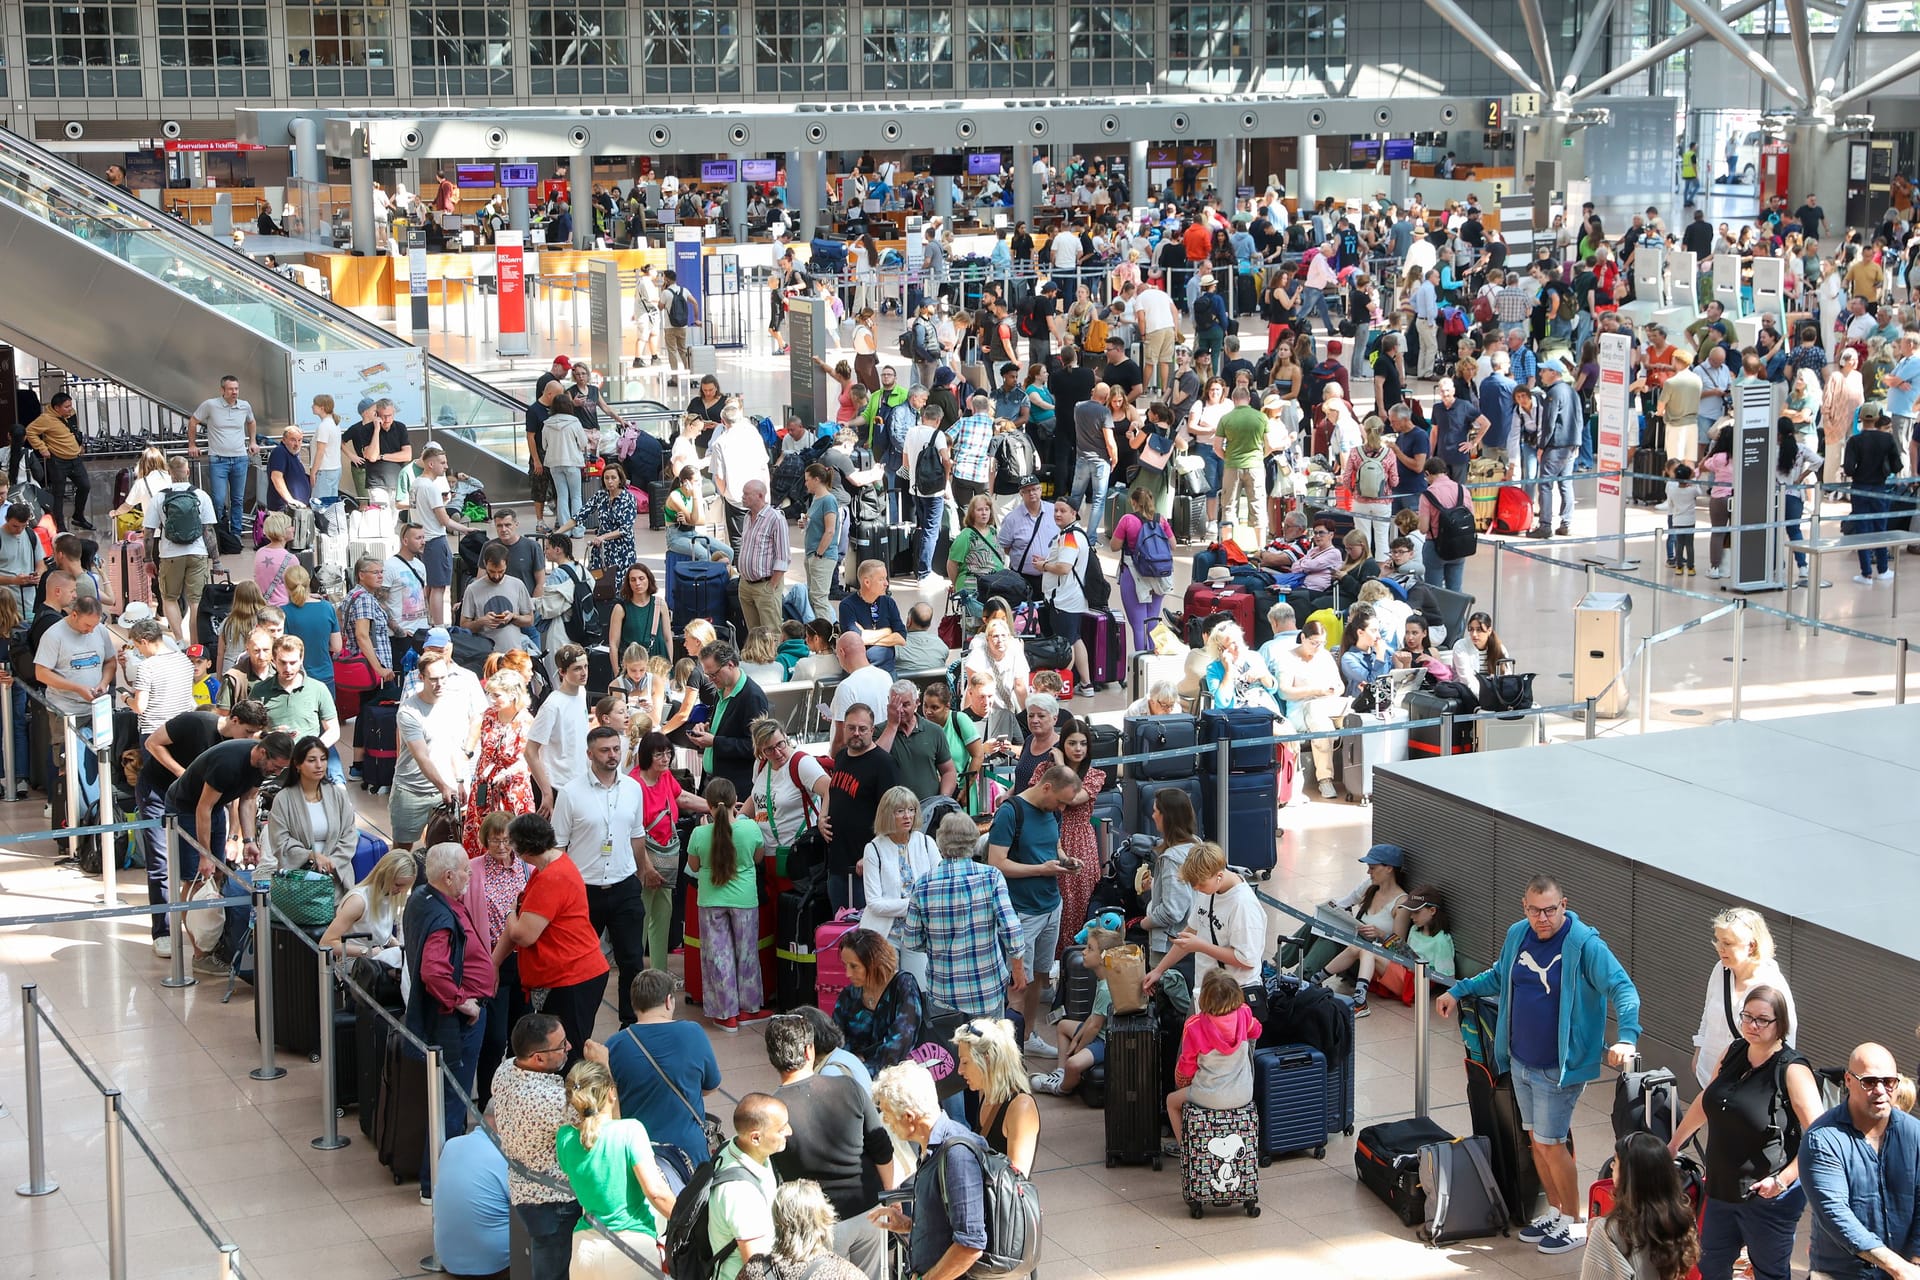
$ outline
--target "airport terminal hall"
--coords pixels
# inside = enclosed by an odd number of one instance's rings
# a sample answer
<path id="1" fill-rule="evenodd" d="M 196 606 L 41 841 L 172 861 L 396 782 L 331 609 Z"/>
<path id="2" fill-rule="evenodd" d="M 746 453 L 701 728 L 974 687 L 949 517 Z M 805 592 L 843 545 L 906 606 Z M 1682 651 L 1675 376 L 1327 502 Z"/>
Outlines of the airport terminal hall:
<path id="1" fill-rule="evenodd" d="M 1920 1280 L 1920 943 L 1899 914 L 1920 903 L 1920 672 L 1910 672 L 1920 574 L 1920 0 L 247 0 L 7 0 L 0 8 L 0 1181 L 1 1280 Z"/>

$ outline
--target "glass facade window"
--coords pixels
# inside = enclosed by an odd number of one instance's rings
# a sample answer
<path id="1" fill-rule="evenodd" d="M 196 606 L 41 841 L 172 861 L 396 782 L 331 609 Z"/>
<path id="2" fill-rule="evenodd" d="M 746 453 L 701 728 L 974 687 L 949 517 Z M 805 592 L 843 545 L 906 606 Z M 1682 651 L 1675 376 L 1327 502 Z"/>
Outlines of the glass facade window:
<path id="1" fill-rule="evenodd" d="M 141 97 L 143 93 L 137 0 L 65 0 L 59 4 L 28 2 L 22 9 L 28 92 L 33 97 L 84 98 Z"/>
<path id="2" fill-rule="evenodd" d="M 1056 85 L 1056 63 L 1055 8 L 1051 5 L 979 5 L 969 5 L 966 24 L 967 88 L 976 89 L 1043 88 Z"/>
<path id="3" fill-rule="evenodd" d="M 481 0 L 415 0 L 407 6 L 414 94 L 424 96 L 510 96 L 513 92 L 509 5 Z"/>
<path id="4" fill-rule="evenodd" d="M 863 83 L 865 92 L 890 92 L 906 90 L 951 90 L 954 86 L 952 54 L 953 12 L 949 4 L 919 0 L 903 5 L 863 9 L 861 14 Z"/>
<path id="5" fill-rule="evenodd" d="M 696 95 L 741 94 L 740 20 L 738 4 L 696 4 L 681 0 L 668 0 L 646 7 L 645 89 L 648 94 Z"/>
<path id="6" fill-rule="evenodd" d="M 760 93 L 800 93 L 845 92 L 849 89 L 847 8 L 787 0 L 761 0 L 754 7 L 756 88 Z"/>
<path id="7" fill-rule="evenodd" d="M 342 97 L 391 96 L 396 92 L 393 12 L 388 0 L 286 0 L 289 96 L 297 97 Z"/>
<path id="8" fill-rule="evenodd" d="M 618 1 L 557 4 L 556 0 L 531 0 L 530 14 L 529 91 L 534 95 L 626 95 L 630 88 L 627 45 L 627 9 Z"/>
<path id="9" fill-rule="evenodd" d="M 1254 50 L 1251 32 L 1253 5 L 1245 3 L 1207 4 L 1173 4 L 1169 6 L 1167 36 L 1168 51 L 1167 88 L 1178 90 L 1237 90 L 1249 87 L 1254 75 Z"/>
<path id="10" fill-rule="evenodd" d="M 1155 86 L 1154 5 L 1148 4 L 1111 3 L 1071 6 L 1068 11 L 1068 67 L 1072 88 L 1116 88 L 1147 92 Z"/>
<path id="11" fill-rule="evenodd" d="M 243 0 L 219 5 L 164 2 L 156 8 L 161 91 L 163 97 L 270 97 L 273 93 L 265 0 Z"/>
<path id="12" fill-rule="evenodd" d="M 1269 0 L 1265 7 L 1265 63 L 1260 88 L 1284 87 L 1305 80 L 1328 80 L 1343 77 L 1346 66 L 1346 3 L 1342 0 Z"/>

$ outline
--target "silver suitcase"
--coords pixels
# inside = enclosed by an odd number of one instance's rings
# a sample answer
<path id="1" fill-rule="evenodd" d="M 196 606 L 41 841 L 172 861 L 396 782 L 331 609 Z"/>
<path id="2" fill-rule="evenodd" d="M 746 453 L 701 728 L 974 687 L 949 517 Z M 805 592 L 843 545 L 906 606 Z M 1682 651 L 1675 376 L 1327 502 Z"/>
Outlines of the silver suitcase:
<path id="1" fill-rule="evenodd" d="M 1360 803 L 1370 802 L 1374 768 L 1380 765 L 1404 761 L 1408 756 L 1408 730 L 1402 727 L 1340 738 L 1340 784 L 1350 800 Z M 1342 718 L 1342 727 L 1351 729 L 1379 723 L 1377 717 L 1351 713 Z"/>
<path id="2" fill-rule="evenodd" d="M 1152 684 L 1161 680 L 1171 681 L 1186 696 L 1191 692 L 1184 688 L 1188 655 L 1184 653 L 1167 655 L 1147 651 L 1133 653 L 1129 670 L 1129 699 L 1135 701 L 1144 698 Z"/>
<path id="3" fill-rule="evenodd" d="M 1541 722 L 1539 717 L 1530 714 L 1475 721 L 1476 737 L 1476 750 L 1483 752 L 1535 746 L 1539 743 Z"/>

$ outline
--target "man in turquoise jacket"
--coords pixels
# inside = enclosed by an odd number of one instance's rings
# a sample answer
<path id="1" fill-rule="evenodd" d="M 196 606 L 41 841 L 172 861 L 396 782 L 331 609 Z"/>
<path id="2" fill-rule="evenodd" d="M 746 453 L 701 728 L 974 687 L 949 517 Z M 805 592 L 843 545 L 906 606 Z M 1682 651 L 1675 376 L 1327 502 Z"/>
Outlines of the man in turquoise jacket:
<path id="1" fill-rule="evenodd" d="M 1638 994 L 1628 974 L 1596 931 L 1567 909 L 1567 898 L 1551 876 L 1540 875 L 1531 880 L 1522 899 L 1526 918 L 1510 927 L 1495 966 L 1457 983 L 1435 1002 L 1441 1018 L 1451 1017 L 1461 998 L 1497 996 L 1501 1003 L 1493 1050 L 1495 1071 L 1511 1074 L 1515 1096 L 1548 1201 L 1548 1211 L 1520 1231 L 1520 1238 L 1548 1254 L 1567 1252 L 1582 1244 L 1575 1162 L 1568 1143 L 1573 1114 L 1586 1084 L 1598 1078 L 1603 1054 L 1607 1065 L 1622 1069 L 1633 1059 L 1640 1032 Z M 1618 1042 L 1606 1046 L 1607 1006 L 1611 1002 L 1618 1025 Z"/>

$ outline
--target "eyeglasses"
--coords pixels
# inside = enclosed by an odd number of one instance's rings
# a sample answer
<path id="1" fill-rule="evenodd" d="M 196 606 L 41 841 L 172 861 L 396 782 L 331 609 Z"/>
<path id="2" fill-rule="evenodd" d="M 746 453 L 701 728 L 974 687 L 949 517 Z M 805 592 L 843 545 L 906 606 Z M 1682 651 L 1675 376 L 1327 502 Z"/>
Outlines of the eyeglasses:
<path id="1" fill-rule="evenodd" d="M 1900 1083 L 1900 1076 L 1865 1076 L 1849 1071 L 1848 1074 L 1868 1093 L 1882 1091 L 1891 1094 L 1896 1091 Z"/>
<path id="2" fill-rule="evenodd" d="M 563 1036 L 561 1042 L 557 1045 L 547 1047 L 536 1051 L 543 1054 L 564 1053 L 572 1048 L 570 1040 Z"/>
<path id="3" fill-rule="evenodd" d="M 1537 907 L 1530 905 L 1523 906 L 1524 913 L 1530 918 L 1547 919 L 1559 914 L 1564 908 L 1564 903 L 1557 903 L 1549 906 Z"/>
<path id="4" fill-rule="evenodd" d="M 1772 1017 L 1752 1014 L 1743 1010 L 1739 1015 L 1740 1020 L 1744 1025 L 1762 1028 L 1774 1025 L 1777 1020 Z"/>

